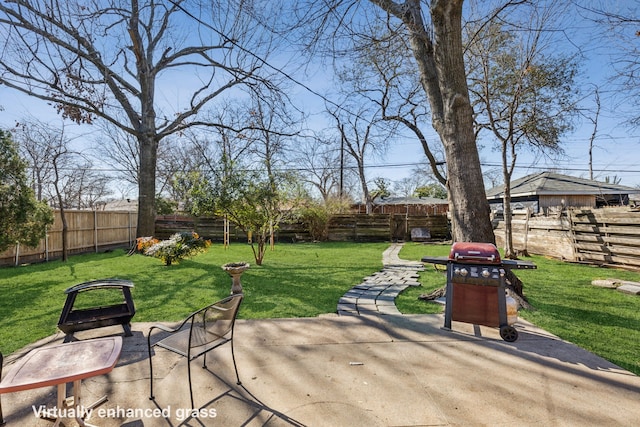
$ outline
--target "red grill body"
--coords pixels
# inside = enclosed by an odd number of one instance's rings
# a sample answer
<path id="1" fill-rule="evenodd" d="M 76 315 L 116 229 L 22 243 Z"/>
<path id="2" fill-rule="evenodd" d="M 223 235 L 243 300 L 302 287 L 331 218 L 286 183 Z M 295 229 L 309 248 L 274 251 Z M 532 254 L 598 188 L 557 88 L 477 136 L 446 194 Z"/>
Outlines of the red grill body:
<path id="1" fill-rule="evenodd" d="M 488 243 L 466 242 L 456 242 L 452 246 L 448 257 L 424 257 L 421 261 L 437 264 L 447 264 L 446 302 L 445 313 L 445 329 L 451 329 L 451 320 L 500 328 L 500 334 L 505 341 L 516 341 L 518 336 L 517 330 L 508 324 L 506 302 L 505 279 L 505 269 L 513 269 L 536 268 L 535 264 L 528 262 L 508 260 L 502 260 L 495 245 Z"/>
<path id="2" fill-rule="evenodd" d="M 501 260 L 500 255 L 495 245 L 489 243 L 457 242 L 452 245 L 449 256 L 449 260 L 469 264 L 482 264 L 501 265 Z"/>

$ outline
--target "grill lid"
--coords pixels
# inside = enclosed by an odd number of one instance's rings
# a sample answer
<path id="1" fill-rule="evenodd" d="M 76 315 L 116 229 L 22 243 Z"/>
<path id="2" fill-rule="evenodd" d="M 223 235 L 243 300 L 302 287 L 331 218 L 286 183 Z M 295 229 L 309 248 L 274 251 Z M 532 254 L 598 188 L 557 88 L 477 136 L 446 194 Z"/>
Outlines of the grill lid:
<path id="1" fill-rule="evenodd" d="M 455 242 L 450 249 L 449 260 L 460 262 L 476 264 L 486 264 L 499 265 L 502 263 L 499 252 L 496 246 L 490 243 L 468 242 Z"/>

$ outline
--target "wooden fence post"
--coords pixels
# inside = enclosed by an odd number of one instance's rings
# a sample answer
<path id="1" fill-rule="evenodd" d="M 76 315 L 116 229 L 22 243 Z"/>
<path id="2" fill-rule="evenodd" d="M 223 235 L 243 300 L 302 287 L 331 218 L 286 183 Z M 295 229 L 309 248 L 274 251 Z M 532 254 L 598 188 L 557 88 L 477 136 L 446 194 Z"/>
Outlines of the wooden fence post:
<path id="1" fill-rule="evenodd" d="M 96 253 L 98 253 L 98 245 L 99 247 L 98 240 L 98 230 L 97 215 L 97 211 L 93 209 L 93 216 L 94 222 L 93 220 L 94 226 L 94 248 Z"/>

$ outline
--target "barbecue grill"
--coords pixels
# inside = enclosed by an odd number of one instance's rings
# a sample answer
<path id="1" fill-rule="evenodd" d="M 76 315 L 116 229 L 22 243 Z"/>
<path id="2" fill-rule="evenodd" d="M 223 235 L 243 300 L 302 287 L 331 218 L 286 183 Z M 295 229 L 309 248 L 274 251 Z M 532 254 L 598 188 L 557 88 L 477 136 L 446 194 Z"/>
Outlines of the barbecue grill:
<path id="1" fill-rule="evenodd" d="M 457 321 L 500 328 L 500 335 L 505 341 L 512 342 L 518 339 L 518 331 L 508 322 L 506 289 L 505 282 L 505 271 L 513 269 L 536 269 L 536 265 L 530 262 L 511 260 L 502 260 L 495 245 L 488 243 L 466 242 L 456 242 L 452 246 L 448 257 L 423 257 L 421 261 L 436 264 L 447 265 L 446 303 L 444 328 L 450 330 L 452 320 Z"/>

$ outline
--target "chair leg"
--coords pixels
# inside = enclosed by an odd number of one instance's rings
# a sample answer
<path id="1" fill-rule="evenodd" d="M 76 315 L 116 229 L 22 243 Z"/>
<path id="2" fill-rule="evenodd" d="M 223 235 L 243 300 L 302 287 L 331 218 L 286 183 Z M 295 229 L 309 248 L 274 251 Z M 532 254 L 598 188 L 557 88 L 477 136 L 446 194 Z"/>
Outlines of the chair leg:
<path id="1" fill-rule="evenodd" d="M 191 362 L 189 356 L 187 358 L 188 375 L 189 387 L 191 403 L 191 408 L 192 410 L 195 409 L 194 402 L 192 387 L 191 376 L 191 371 L 190 366 Z"/>
<path id="2" fill-rule="evenodd" d="M 240 380 L 236 362 L 235 357 L 234 347 L 233 342 L 233 338 L 231 341 L 231 346 L 232 358 L 236 375 L 237 381 L 237 385 L 241 385 L 241 381 Z"/>
<path id="3" fill-rule="evenodd" d="M 155 399 L 153 392 L 153 373 L 152 358 L 152 354 L 150 342 L 150 334 L 149 332 L 148 343 L 148 355 L 150 367 L 150 393 L 149 397 L 150 401 Z"/>

